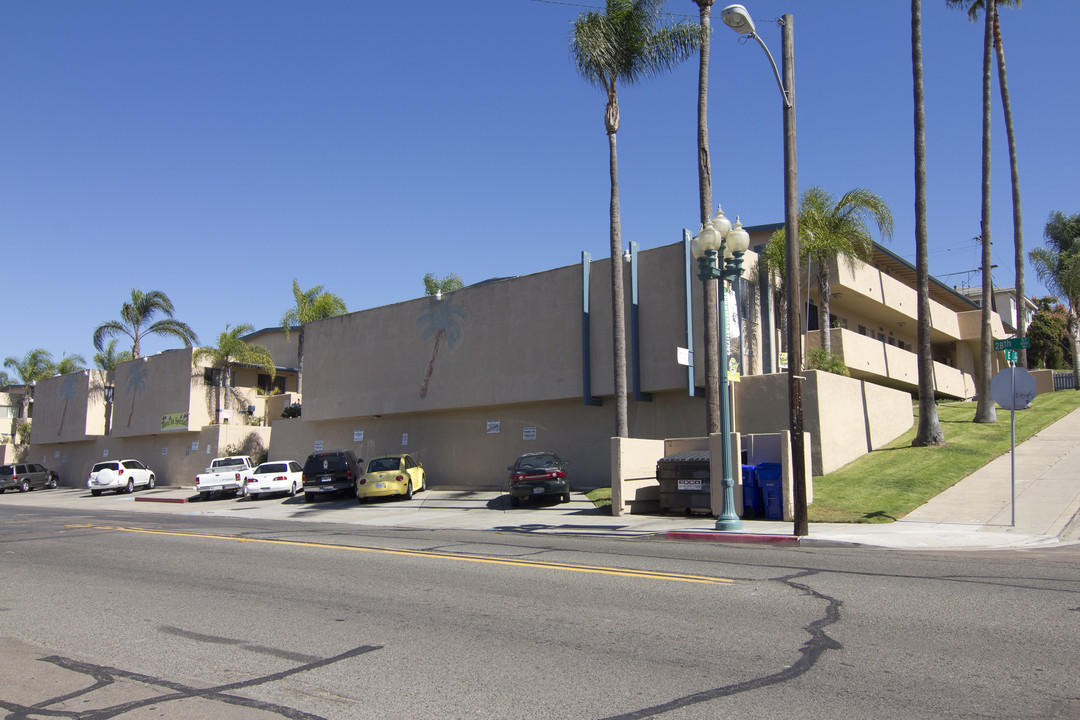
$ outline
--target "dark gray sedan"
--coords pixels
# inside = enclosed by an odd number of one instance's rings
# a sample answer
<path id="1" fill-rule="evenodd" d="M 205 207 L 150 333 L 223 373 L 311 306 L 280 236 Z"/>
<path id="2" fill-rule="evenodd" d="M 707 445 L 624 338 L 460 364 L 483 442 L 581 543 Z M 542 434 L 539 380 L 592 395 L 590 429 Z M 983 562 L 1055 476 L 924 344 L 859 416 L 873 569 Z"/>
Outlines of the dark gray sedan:
<path id="1" fill-rule="evenodd" d="M 510 473 L 509 480 L 509 491 L 511 507 L 516 507 L 532 498 L 557 495 L 560 502 L 570 502 L 569 480 L 566 469 L 569 462 L 563 460 L 553 452 L 546 451 L 525 454 L 519 457 L 515 463 L 507 468 Z"/>

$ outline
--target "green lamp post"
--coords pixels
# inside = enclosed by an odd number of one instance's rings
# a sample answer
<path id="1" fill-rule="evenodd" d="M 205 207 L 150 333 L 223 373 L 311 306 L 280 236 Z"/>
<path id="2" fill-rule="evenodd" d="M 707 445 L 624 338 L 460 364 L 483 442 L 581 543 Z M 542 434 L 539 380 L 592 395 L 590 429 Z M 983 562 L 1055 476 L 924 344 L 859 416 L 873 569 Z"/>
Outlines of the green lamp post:
<path id="1" fill-rule="evenodd" d="M 691 252 L 698 262 L 699 277 L 703 283 L 741 277 L 743 256 L 749 245 L 749 235 L 737 218 L 734 227 L 718 207 L 717 215 L 705 224 L 691 243 Z M 725 531 L 742 530 L 742 523 L 735 510 L 731 454 L 731 424 L 728 369 L 728 339 L 726 323 L 725 293 L 722 287 L 719 293 L 720 392 L 722 449 L 721 456 L 722 480 L 723 491 L 721 513 L 714 524 L 717 530 Z M 722 258 L 722 267 L 717 266 L 717 257 Z"/>

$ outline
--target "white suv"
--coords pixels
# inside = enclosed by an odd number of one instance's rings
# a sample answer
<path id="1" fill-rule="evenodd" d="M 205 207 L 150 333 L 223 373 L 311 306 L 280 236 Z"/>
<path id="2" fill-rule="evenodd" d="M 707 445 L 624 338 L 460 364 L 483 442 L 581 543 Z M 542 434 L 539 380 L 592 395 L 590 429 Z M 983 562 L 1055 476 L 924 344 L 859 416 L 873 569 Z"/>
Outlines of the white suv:
<path id="1" fill-rule="evenodd" d="M 137 486 L 145 486 L 151 490 L 155 485 L 155 474 L 138 460 L 131 459 L 117 460 L 103 461 L 94 465 L 89 475 L 87 486 L 90 490 L 92 495 L 99 496 L 103 490 L 113 490 L 118 493 L 123 492 L 132 493 Z"/>

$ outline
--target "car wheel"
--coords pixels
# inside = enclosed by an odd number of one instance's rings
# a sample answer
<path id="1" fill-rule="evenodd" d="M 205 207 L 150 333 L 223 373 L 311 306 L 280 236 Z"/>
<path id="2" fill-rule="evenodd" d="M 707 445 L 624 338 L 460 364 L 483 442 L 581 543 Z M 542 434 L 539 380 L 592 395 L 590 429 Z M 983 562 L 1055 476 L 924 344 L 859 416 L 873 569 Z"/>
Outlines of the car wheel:
<path id="1" fill-rule="evenodd" d="M 418 492 L 421 492 L 426 490 L 427 489 L 426 480 L 426 475 L 422 475 L 421 478 L 421 484 L 420 488 Z"/>
<path id="2" fill-rule="evenodd" d="M 129 479 L 129 480 L 124 491 L 128 494 L 132 494 L 135 488 L 133 479 Z"/>
<path id="3" fill-rule="evenodd" d="M 304 494 L 304 499 L 306 503 L 311 503 L 315 502 L 315 494 L 306 492 Z"/>
<path id="4" fill-rule="evenodd" d="M 147 486 L 148 491 L 150 489 L 154 489 L 156 483 L 154 475 L 150 474 Z"/>
<path id="5" fill-rule="evenodd" d="M 30 486 L 28 482 L 24 480 L 21 484 L 19 488 L 20 492 L 27 492 L 30 490 Z"/>
<path id="6" fill-rule="evenodd" d="M 242 484 L 239 488 L 237 488 L 235 492 L 235 496 L 239 498 L 243 498 L 247 496 L 246 484 Z"/>
<path id="7" fill-rule="evenodd" d="M 291 486 L 288 494 L 289 494 L 290 497 L 295 497 L 297 490 L 296 484 L 295 481 L 291 484 Z"/>
<path id="8" fill-rule="evenodd" d="M 95 490 L 91 490 L 91 495 L 95 497 L 97 497 L 101 495 L 101 490 L 93 489 Z"/>
<path id="9" fill-rule="evenodd" d="M 55 489 L 58 485 L 58 480 L 54 477 L 50 478 L 47 484 L 47 488 L 51 489 Z"/>
<path id="10" fill-rule="evenodd" d="M 407 485 L 406 491 L 404 495 L 404 499 L 409 500 L 413 499 L 413 489 L 412 484 L 410 479 Z"/>
<path id="11" fill-rule="evenodd" d="M 560 500 L 561 503 L 569 503 L 571 500 L 571 496 L 569 492 L 562 494 Z"/>
<path id="12" fill-rule="evenodd" d="M 519 507 L 521 502 L 519 497 L 514 496 L 510 495 L 510 507 Z"/>
<path id="13" fill-rule="evenodd" d="M 357 498 L 358 504 L 365 504 L 369 501 L 367 496 L 363 496 L 358 493 Z"/>

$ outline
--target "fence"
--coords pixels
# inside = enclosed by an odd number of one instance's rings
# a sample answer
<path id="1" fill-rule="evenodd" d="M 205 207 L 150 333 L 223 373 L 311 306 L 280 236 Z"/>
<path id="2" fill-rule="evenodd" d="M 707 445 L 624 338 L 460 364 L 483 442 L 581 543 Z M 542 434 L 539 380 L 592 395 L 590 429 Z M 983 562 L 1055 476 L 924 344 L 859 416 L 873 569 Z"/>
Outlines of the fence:
<path id="1" fill-rule="evenodd" d="M 1060 373 L 1056 372 L 1053 374 L 1054 386 L 1054 390 L 1056 391 L 1075 388 L 1074 379 L 1074 375 L 1071 373 Z"/>

